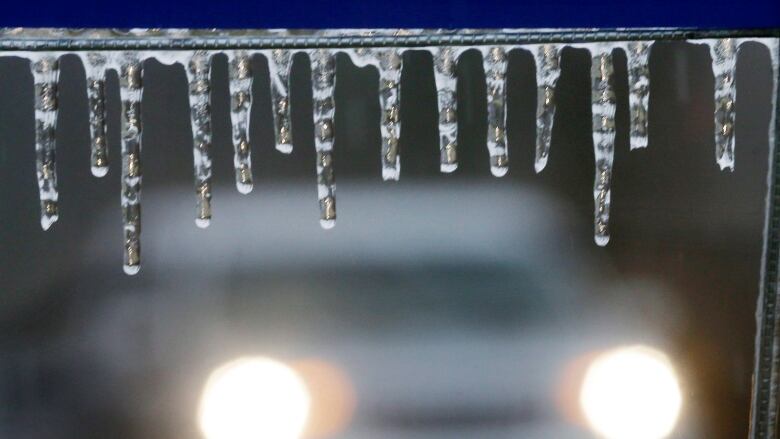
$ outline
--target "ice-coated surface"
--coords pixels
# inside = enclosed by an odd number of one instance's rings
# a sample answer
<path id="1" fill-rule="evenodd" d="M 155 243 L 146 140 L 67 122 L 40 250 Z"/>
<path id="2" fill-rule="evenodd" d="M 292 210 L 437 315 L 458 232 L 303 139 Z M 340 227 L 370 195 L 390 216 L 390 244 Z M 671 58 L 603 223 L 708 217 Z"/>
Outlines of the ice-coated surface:
<path id="1" fill-rule="evenodd" d="M 323 228 L 330 229 L 335 225 L 336 214 L 335 181 L 333 157 L 332 151 L 334 140 L 334 123 L 335 105 L 334 94 L 336 74 L 335 54 L 327 49 L 317 49 L 309 52 L 312 80 L 313 114 L 315 133 L 316 164 L 318 189 L 318 196 L 320 208 L 320 223 Z"/>
<path id="2" fill-rule="evenodd" d="M 121 147 L 122 161 L 122 187 L 121 202 L 123 214 L 124 246 L 124 271 L 128 274 L 135 274 L 140 270 L 140 263 L 141 205 L 140 201 L 142 176 L 141 159 L 142 134 L 141 109 L 143 64 L 140 57 L 133 53 L 126 53 L 120 58 L 118 67 L 120 84 L 120 96 L 122 103 L 122 143 Z"/>
<path id="3" fill-rule="evenodd" d="M 401 125 L 400 114 L 400 97 L 401 77 L 403 66 L 403 48 L 357 48 L 340 50 L 348 56 L 354 65 L 361 68 L 371 66 L 377 69 L 379 78 L 380 130 L 381 137 L 380 158 L 383 181 L 396 181 L 400 179 L 400 149 L 399 145 Z"/>
<path id="4" fill-rule="evenodd" d="M 497 177 L 504 176 L 508 171 L 508 153 L 506 129 L 506 84 L 507 60 L 507 52 L 505 48 L 496 46 L 483 51 L 483 63 L 486 81 L 487 111 L 488 124 L 487 143 L 491 173 Z"/>
<path id="5" fill-rule="evenodd" d="M 735 39 L 727 38 L 718 40 L 713 44 L 709 44 L 712 61 L 713 72 L 715 79 L 715 90 L 714 94 L 715 106 L 715 152 L 716 160 L 721 170 L 728 169 L 733 171 L 735 163 L 735 123 L 736 87 L 735 77 L 737 53 L 739 41 Z"/>
<path id="6" fill-rule="evenodd" d="M 648 109 L 650 85 L 649 76 L 649 58 L 652 41 L 637 41 L 628 43 L 626 50 L 629 80 L 630 138 L 630 149 L 645 148 L 648 144 Z"/>
<path id="7" fill-rule="evenodd" d="M 594 188 L 594 239 L 600 246 L 609 242 L 609 217 L 615 141 L 615 98 L 612 82 L 612 51 L 625 50 L 628 66 L 631 149 L 646 147 L 650 83 L 649 56 L 653 41 L 616 42 L 592 43 L 423 47 L 253 50 L 76 51 L 86 70 L 91 142 L 91 171 L 96 177 L 108 173 L 108 154 L 106 145 L 105 76 L 109 69 L 119 73 L 122 108 L 122 197 L 124 244 L 124 271 L 130 275 L 140 271 L 141 193 L 141 110 L 143 61 L 153 58 L 164 64 L 181 64 L 187 72 L 193 134 L 194 174 L 197 204 L 196 225 L 206 227 L 211 219 L 211 160 L 210 67 L 213 54 L 226 53 L 229 62 L 231 111 L 236 189 L 248 194 L 253 187 L 249 124 L 252 101 L 252 56 L 262 55 L 269 61 L 276 148 L 285 154 L 292 151 L 289 92 L 289 77 L 292 58 L 299 51 L 307 54 L 311 63 L 318 195 L 321 227 L 328 229 L 335 225 L 336 213 L 333 150 L 335 127 L 335 104 L 333 96 L 336 78 L 335 54 L 346 53 L 357 67 L 372 66 L 379 71 L 379 84 L 382 178 L 396 181 L 400 175 L 400 90 L 404 51 L 423 50 L 432 54 L 438 99 L 441 170 L 448 173 L 457 169 L 457 63 L 461 52 L 474 48 L 482 54 L 486 80 L 488 131 L 486 141 L 491 172 L 499 177 L 508 171 L 508 144 L 506 136 L 506 90 L 507 56 L 511 50 L 527 50 L 535 57 L 537 73 L 537 135 L 535 153 L 535 170 L 542 171 L 549 157 L 555 106 L 555 87 L 561 72 L 561 53 L 566 46 L 589 50 L 592 58 L 592 103 L 595 170 Z M 30 52 L 12 51 L 0 55 L 28 58 L 35 83 L 36 165 L 41 205 L 41 224 L 45 230 L 58 220 L 55 139 L 57 106 L 58 59 L 67 52 Z M 778 70 L 778 38 L 696 39 L 690 42 L 708 45 L 713 59 L 716 160 L 721 169 L 733 169 L 735 154 L 735 69 L 740 43 L 755 41 L 770 48 L 776 91 Z M 400 31 L 355 31 L 355 35 L 401 35 Z M 777 116 L 773 110 L 769 144 L 774 147 L 774 121 Z M 326 37 L 341 35 L 338 31 L 314 33 Z M 173 30 L 160 33 L 178 39 Z M 14 32 L 2 30 L 0 36 L 7 37 Z M 106 37 L 103 33 L 95 31 L 93 38 Z M 182 38 L 192 32 L 182 30 Z M 38 35 L 32 30 L 26 36 Z"/>
<path id="8" fill-rule="evenodd" d="M 30 59 L 30 63 L 35 89 L 35 133 L 36 171 L 39 190 L 41 213 L 40 222 L 43 230 L 48 230 L 58 219 L 58 196 L 56 166 L 56 147 L 55 134 L 58 108 L 57 95 L 59 72 L 59 54 L 41 54 Z"/>
<path id="9" fill-rule="evenodd" d="M 284 153 L 291 153 L 293 148 L 292 141 L 291 112 L 290 108 L 289 91 L 290 72 L 292 61 L 292 51 L 285 49 L 275 49 L 266 53 L 271 81 L 271 95 L 276 149 Z"/>
<path id="10" fill-rule="evenodd" d="M 772 188 L 775 176 L 774 168 L 775 164 L 773 158 L 775 154 L 777 129 L 778 83 L 778 75 L 780 75 L 780 39 L 774 38 L 764 38 L 762 39 L 745 39 L 741 42 L 750 41 L 756 41 L 768 48 L 772 67 L 772 101 L 769 125 L 768 142 L 769 146 L 768 150 L 767 189 L 765 197 L 765 212 L 766 218 L 764 222 L 762 255 L 759 294 L 757 300 L 758 305 L 755 317 L 759 329 L 756 335 L 755 344 L 754 376 L 759 376 L 763 374 L 763 355 L 762 342 L 766 337 L 765 330 L 766 312 L 774 312 L 773 308 L 766 308 L 763 304 L 767 303 L 765 294 L 776 294 L 776 288 L 766 288 L 766 282 L 776 281 L 771 276 L 767 276 L 766 270 L 769 265 L 767 261 L 771 253 L 770 227 L 773 227 L 771 222 L 772 206 L 775 201 Z M 769 413 L 773 414 L 777 411 L 776 396 L 776 386 L 771 386 L 768 408 Z M 757 391 L 752 394 L 751 407 L 759 407 L 760 401 L 760 395 Z M 751 429 L 755 429 L 755 424 L 751 421 Z"/>
<path id="11" fill-rule="evenodd" d="M 449 47 L 442 47 L 435 50 L 434 55 L 434 74 L 438 97 L 440 153 L 440 171 L 447 173 L 454 172 L 458 167 L 457 147 L 457 66 L 459 55 L 463 51 L 459 48 Z"/>
<path id="12" fill-rule="evenodd" d="M 596 243 L 600 246 L 606 245 L 610 239 L 609 230 L 609 219 L 611 195 L 611 185 L 615 137 L 615 113 L 616 109 L 615 94 L 611 83 L 614 70 L 612 52 L 614 47 L 608 43 L 595 47 L 592 53 L 592 68 L 591 72 L 592 90 L 593 143 L 596 169 L 593 189 L 595 206 L 594 237 Z"/>
<path id="13" fill-rule="evenodd" d="M 532 48 L 536 64 L 537 99 L 536 128 L 535 171 L 540 172 L 545 168 L 550 152 L 552 130 L 555 112 L 555 87 L 560 74 L 560 46 L 553 44 L 544 44 Z"/>
<path id="14" fill-rule="evenodd" d="M 249 124 L 252 101 L 252 84 L 251 55 L 245 51 L 232 51 L 227 54 L 228 58 L 230 79 L 229 90 L 231 97 L 230 115 L 232 124 L 232 140 L 234 148 L 234 159 L 235 179 L 237 190 L 244 195 L 253 190 L 253 180 L 251 156 L 251 147 L 249 135 Z"/>
<path id="15" fill-rule="evenodd" d="M 106 56 L 98 52 L 81 53 L 82 62 L 85 68 L 87 85 L 87 92 L 89 111 L 89 120 L 91 140 L 91 159 L 90 166 L 92 174 L 97 177 L 104 177 L 108 172 L 109 161 L 106 134 L 105 91 Z"/>
<path id="16" fill-rule="evenodd" d="M 777 86 L 778 57 L 777 50 L 778 38 L 725 38 L 723 39 L 710 39 L 694 40 L 689 42 L 707 45 L 710 52 L 715 83 L 714 98 L 715 109 L 714 118 L 715 131 L 714 135 L 715 143 L 715 154 L 716 162 L 721 170 L 729 169 L 733 172 L 735 165 L 735 145 L 736 85 L 736 69 L 737 57 L 741 44 L 750 41 L 765 45 L 769 50 L 773 71 L 774 86 Z M 774 121 L 770 125 L 770 145 L 774 146 Z M 777 106 L 773 105 L 773 121 L 775 116 L 774 111 Z M 773 100 L 776 99 L 777 93 L 773 93 Z"/>
<path id="17" fill-rule="evenodd" d="M 210 94 L 210 76 L 211 56 L 206 52 L 198 52 L 192 54 L 186 69 L 189 86 L 189 96 L 191 123 L 193 135 L 193 153 L 196 201 L 196 224 L 203 229 L 208 226 L 212 217 L 211 200 L 212 193 L 211 184 L 212 170 L 211 147 L 212 140 L 211 125 Z"/>
<path id="18" fill-rule="evenodd" d="M 395 49 L 376 50 L 377 65 L 379 70 L 379 95 L 381 114 L 380 130 L 381 134 L 381 156 L 382 176 L 384 180 L 398 180 L 400 176 L 400 158 L 399 143 L 401 126 L 400 115 L 400 104 L 399 99 L 402 68 L 402 56 L 400 51 Z"/>

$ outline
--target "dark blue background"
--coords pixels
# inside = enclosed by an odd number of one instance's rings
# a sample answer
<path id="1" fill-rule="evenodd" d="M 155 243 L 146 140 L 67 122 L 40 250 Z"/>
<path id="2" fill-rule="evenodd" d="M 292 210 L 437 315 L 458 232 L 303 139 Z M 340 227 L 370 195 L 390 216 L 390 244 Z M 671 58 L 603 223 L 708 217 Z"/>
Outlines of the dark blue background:
<path id="1" fill-rule="evenodd" d="M 0 26 L 111 27 L 121 28 L 138 27 L 303 28 L 376 27 L 627 27 L 664 26 L 711 28 L 753 28 L 780 27 L 780 0 L 718 0 L 691 2 L 664 0 L 606 0 L 600 1 L 550 0 L 364 0 L 330 1 L 298 0 L 260 1 L 238 0 L 3 0 L 0 9 Z"/>

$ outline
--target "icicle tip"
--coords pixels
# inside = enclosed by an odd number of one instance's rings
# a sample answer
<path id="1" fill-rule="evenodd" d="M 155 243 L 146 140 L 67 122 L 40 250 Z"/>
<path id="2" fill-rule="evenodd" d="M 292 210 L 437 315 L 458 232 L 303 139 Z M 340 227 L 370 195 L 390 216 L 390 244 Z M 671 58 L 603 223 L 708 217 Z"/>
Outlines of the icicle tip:
<path id="1" fill-rule="evenodd" d="M 108 167 L 91 166 L 91 172 L 94 177 L 96 177 L 100 178 L 106 176 L 109 170 Z"/>
<path id="2" fill-rule="evenodd" d="M 645 149 L 648 145 L 648 141 L 647 137 L 632 137 L 630 140 L 630 150 Z"/>
<path id="3" fill-rule="evenodd" d="M 275 147 L 277 151 L 278 151 L 285 154 L 291 154 L 293 150 L 293 145 L 289 143 L 277 143 Z"/>
<path id="4" fill-rule="evenodd" d="M 58 220 L 58 215 L 50 215 L 48 216 L 42 216 L 40 221 L 42 229 L 45 231 L 49 230 L 52 225 Z"/>
<path id="5" fill-rule="evenodd" d="M 124 273 L 128 275 L 136 275 L 140 270 L 140 265 L 124 265 L 123 268 Z"/>
<path id="6" fill-rule="evenodd" d="M 328 230 L 332 229 L 335 225 L 336 222 L 335 219 L 321 219 L 320 221 L 320 225 L 323 229 Z"/>
<path id="7" fill-rule="evenodd" d="M 236 187 L 239 193 L 244 194 L 248 194 L 252 192 L 253 188 L 253 184 L 251 183 L 243 183 L 239 181 L 236 182 Z"/>
<path id="8" fill-rule="evenodd" d="M 196 217 L 195 222 L 197 226 L 198 227 L 202 229 L 209 227 L 210 223 L 210 218 L 197 218 Z"/>
<path id="9" fill-rule="evenodd" d="M 446 163 L 441 163 L 440 168 L 440 172 L 445 173 L 451 173 L 457 170 L 458 166 L 457 162 L 452 164 Z"/>
<path id="10" fill-rule="evenodd" d="M 547 159 L 545 156 L 544 158 L 540 158 L 535 161 L 534 167 L 535 171 L 537 174 L 542 172 L 545 168 L 547 164 Z"/>
<path id="11" fill-rule="evenodd" d="M 383 168 L 382 171 L 382 177 L 384 181 L 398 181 L 400 177 L 400 169 L 394 168 Z"/>
<path id="12" fill-rule="evenodd" d="M 717 159 L 717 162 L 721 171 L 725 171 L 727 170 L 733 172 L 734 170 L 734 161 L 724 157 L 720 157 L 722 158 Z"/>
<path id="13" fill-rule="evenodd" d="M 509 167 L 503 166 L 491 166 L 491 172 L 493 176 L 497 177 L 501 177 L 505 176 L 508 172 Z"/>

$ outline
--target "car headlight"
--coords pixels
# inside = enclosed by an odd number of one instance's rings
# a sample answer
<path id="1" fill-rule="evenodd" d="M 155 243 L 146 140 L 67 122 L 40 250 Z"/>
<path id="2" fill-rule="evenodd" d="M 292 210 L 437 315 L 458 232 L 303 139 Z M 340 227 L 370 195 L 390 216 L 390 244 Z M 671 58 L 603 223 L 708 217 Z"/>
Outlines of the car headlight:
<path id="1" fill-rule="evenodd" d="M 675 427 L 682 406 L 682 397 L 678 380 L 671 362 L 662 352 L 643 346 L 635 346 L 615 349 L 598 356 L 590 365 L 585 375 L 580 395 L 580 405 L 591 427 L 599 434 L 608 439 L 661 439 L 667 437 Z"/>
<path id="2" fill-rule="evenodd" d="M 232 361 L 214 371 L 209 378 L 204 389 L 199 410 L 199 421 L 202 432 L 207 439 L 298 439 L 303 431 L 309 412 L 310 398 L 306 385 L 293 369 L 277 361 L 261 357 L 249 357 Z"/>

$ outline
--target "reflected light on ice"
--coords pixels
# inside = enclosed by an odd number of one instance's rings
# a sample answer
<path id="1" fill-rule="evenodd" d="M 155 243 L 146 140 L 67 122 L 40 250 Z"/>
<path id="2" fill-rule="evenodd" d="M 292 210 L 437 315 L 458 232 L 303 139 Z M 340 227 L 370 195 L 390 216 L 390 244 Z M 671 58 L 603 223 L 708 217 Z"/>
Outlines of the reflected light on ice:
<path id="1" fill-rule="evenodd" d="M 198 417 L 200 427 L 206 439 L 299 439 L 309 416 L 310 400 L 309 392 L 304 382 L 294 370 L 283 363 L 263 357 L 245 357 L 230 362 L 216 369 L 209 377 L 201 398 Z"/>
<path id="2" fill-rule="evenodd" d="M 682 398 L 678 380 L 672 365 L 666 356 L 659 351 L 643 346 L 634 346 L 615 349 L 598 356 L 590 365 L 585 375 L 580 395 L 580 405 L 590 425 L 598 434 L 607 439 L 661 439 L 667 437 L 675 427 L 682 406 Z"/>

